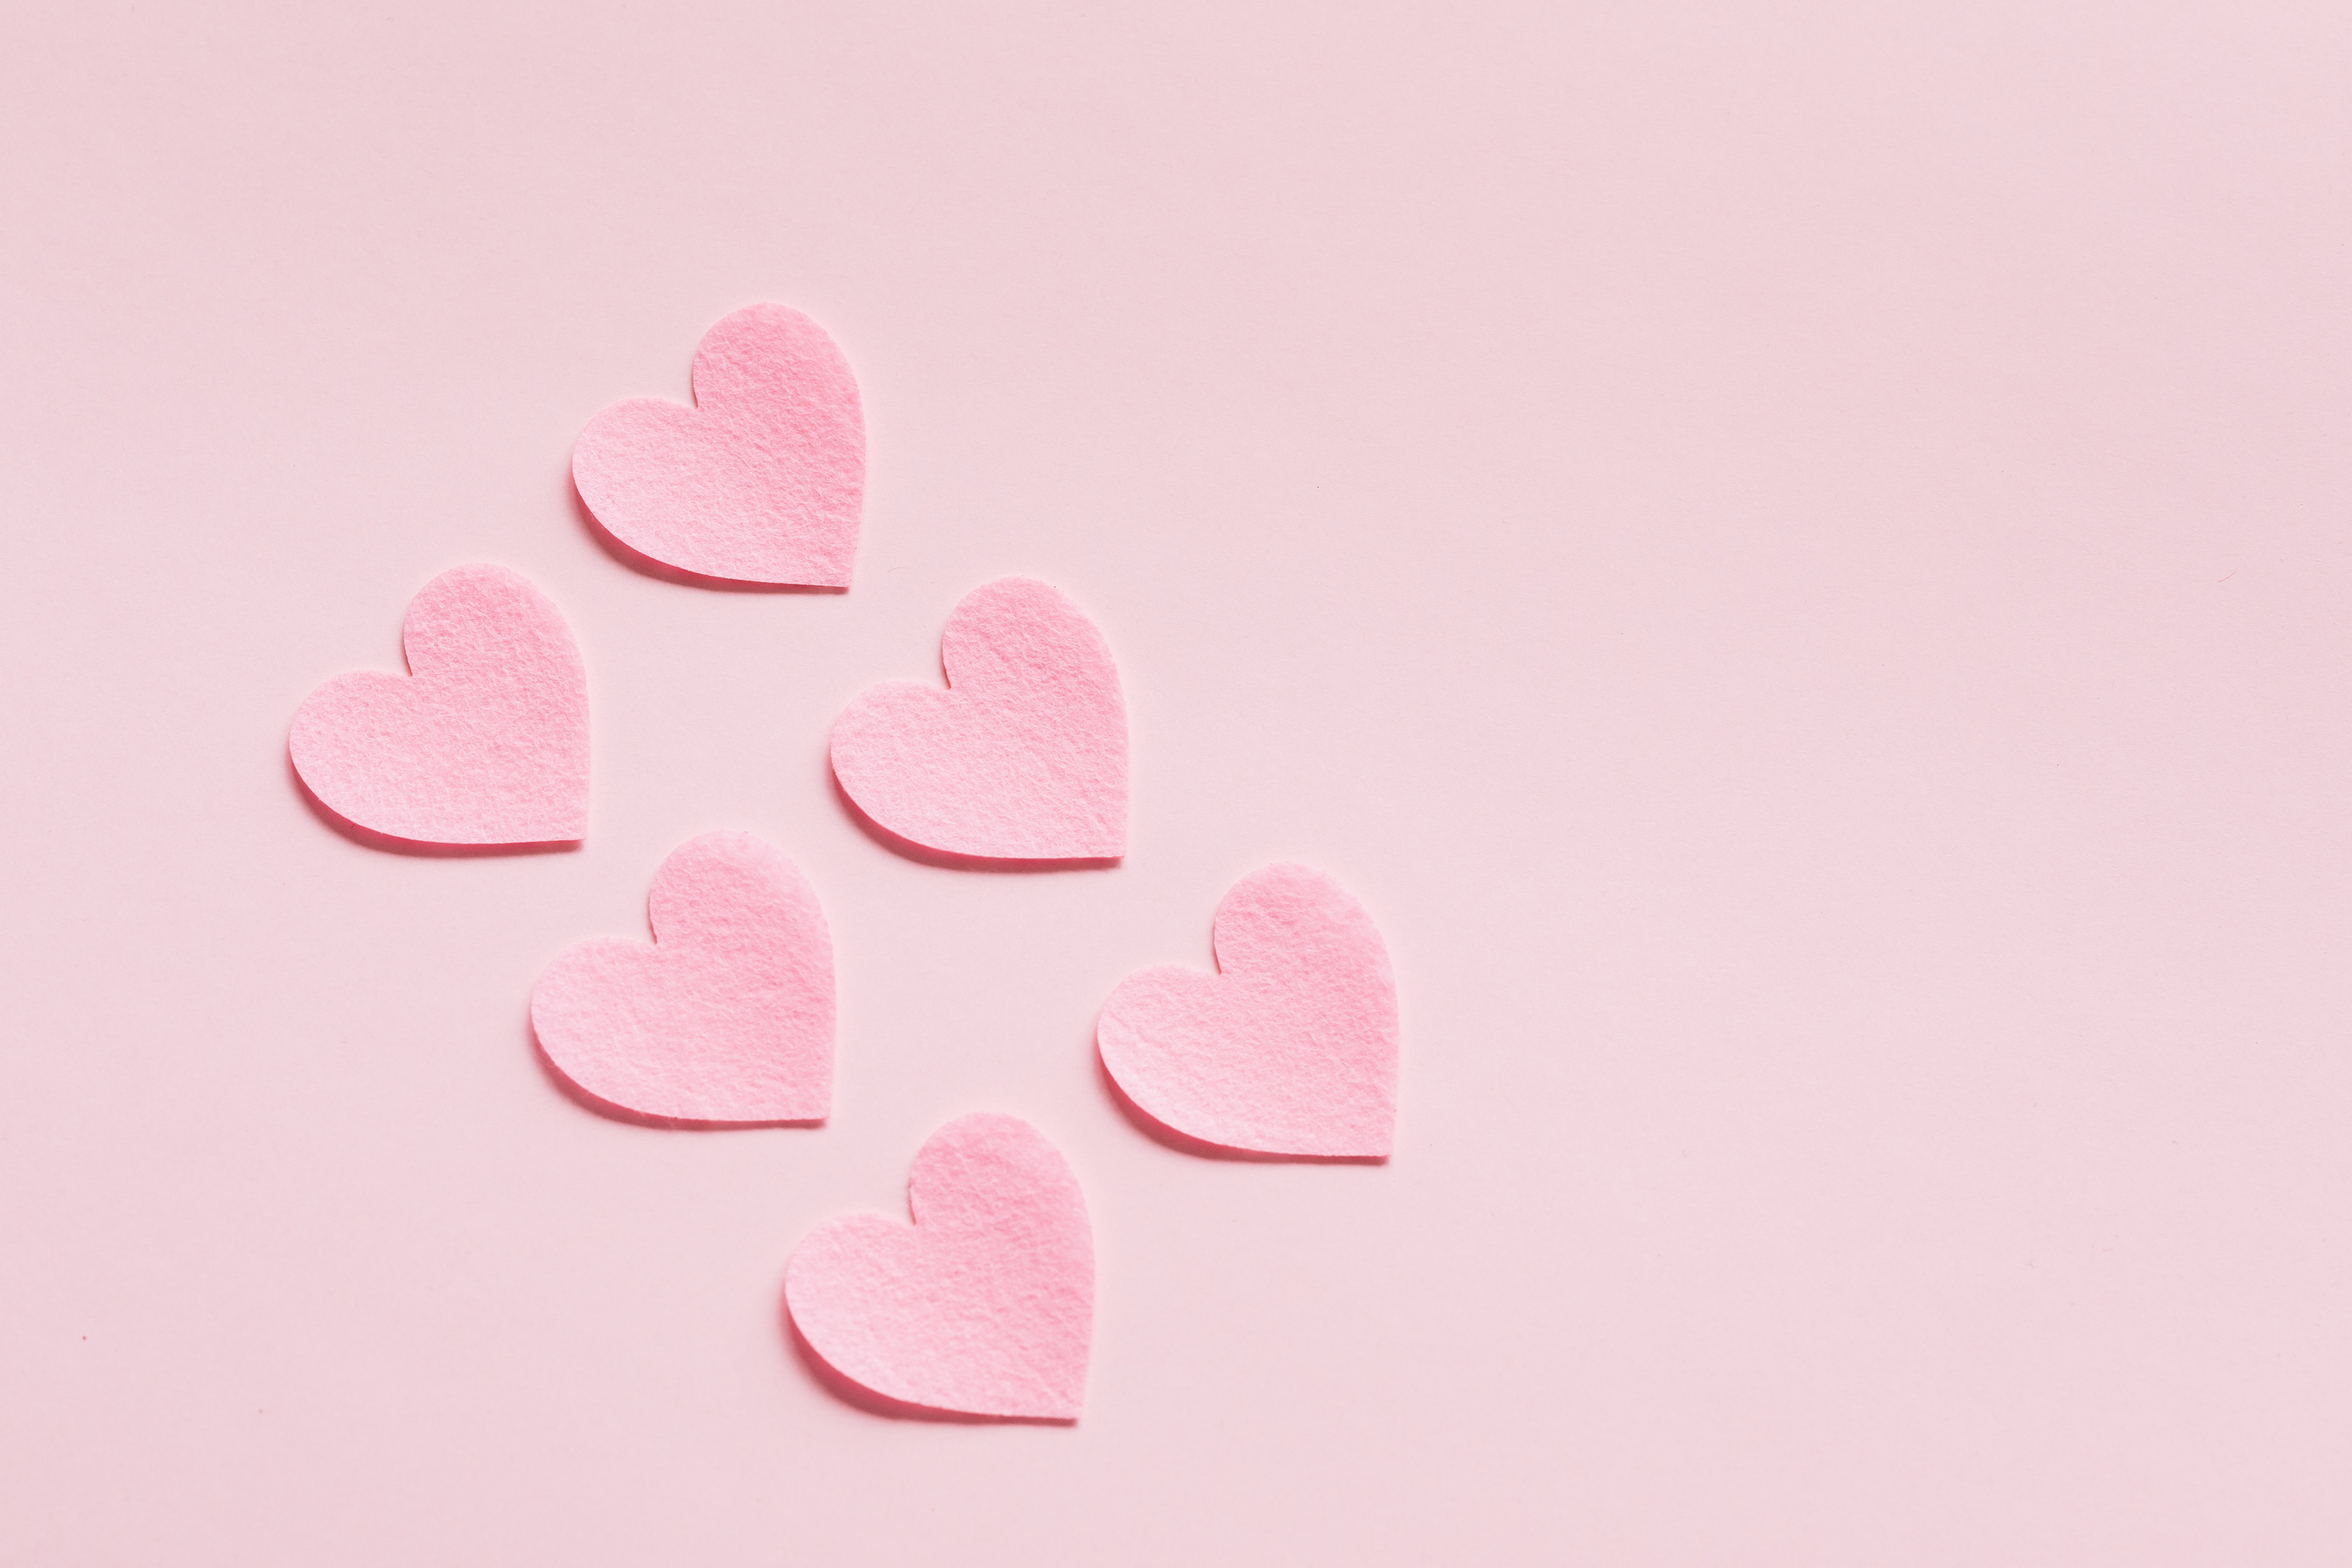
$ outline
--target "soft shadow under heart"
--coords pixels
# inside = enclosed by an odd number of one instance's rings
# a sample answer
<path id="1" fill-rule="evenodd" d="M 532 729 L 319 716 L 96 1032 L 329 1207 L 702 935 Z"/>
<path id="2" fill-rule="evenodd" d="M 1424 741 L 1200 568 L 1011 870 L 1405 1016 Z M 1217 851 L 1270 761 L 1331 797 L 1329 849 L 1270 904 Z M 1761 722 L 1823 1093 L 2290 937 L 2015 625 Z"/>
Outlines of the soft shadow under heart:
<path id="1" fill-rule="evenodd" d="M 869 1414 L 891 1419 L 967 1425 L 1075 1426 L 1075 1418 L 982 1415 L 902 1402 L 867 1388 L 834 1368 L 807 1341 L 793 1319 L 788 1305 L 779 1299 L 782 1328 L 804 1372 L 818 1384 L 841 1401 Z"/>
<path id="2" fill-rule="evenodd" d="M 1123 857 L 1079 858 L 1062 859 L 1023 859 L 980 857 L 934 849 L 904 837 L 873 819 L 846 791 L 827 761 L 826 775 L 835 797 L 850 818 L 869 838 L 904 858 L 943 868 L 1021 874 L 1109 869 L 1121 865 Z"/>
<path id="3" fill-rule="evenodd" d="M 367 848 L 412 857 L 452 858 L 562 853 L 580 849 L 582 839 L 510 844 L 446 844 L 406 839 L 386 835 L 352 821 L 329 806 L 313 793 L 293 762 L 289 750 L 285 760 L 288 774 L 299 795 L 315 816 L 342 837 Z"/>
<path id="4" fill-rule="evenodd" d="M 605 528 L 589 508 L 568 474 L 564 485 L 577 520 L 594 542 L 610 557 L 636 573 L 673 584 L 719 592 L 794 595 L 804 594 L 838 595 L 847 593 L 846 586 L 777 584 L 709 576 L 668 564 L 633 548 Z"/>
<path id="5" fill-rule="evenodd" d="M 1384 1165 L 1389 1162 L 1387 1155 L 1327 1155 L 1272 1152 L 1238 1149 L 1205 1142 L 1164 1123 L 1136 1103 L 1118 1082 L 1101 1055 L 1098 1040 L 1092 1050 L 1097 1077 L 1118 1108 L 1138 1130 L 1171 1149 L 1204 1158 L 1238 1162 L 1323 1164 Z"/>
<path id="6" fill-rule="evenodd" d="M 826 1118 L 767 1121 L 729 1121 L 670 1118 L 642 1112 L 602 1098 L 570 1078 L 548 1053 L 526 1015 L 525 1031 L 539 1066 L 556 1089 L 581 1107 L 607 1119 L 665 1131 L 705 1131 L 770 1128 L 822 1128 Z"/>

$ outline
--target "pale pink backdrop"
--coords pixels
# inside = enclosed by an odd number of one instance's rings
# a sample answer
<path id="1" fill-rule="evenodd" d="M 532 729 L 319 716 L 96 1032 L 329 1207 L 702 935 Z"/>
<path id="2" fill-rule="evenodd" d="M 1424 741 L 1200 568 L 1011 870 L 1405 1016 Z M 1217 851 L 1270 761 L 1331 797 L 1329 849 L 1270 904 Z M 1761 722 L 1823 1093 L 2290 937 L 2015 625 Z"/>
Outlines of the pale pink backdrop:
<path id="1" fill-rule="evenodd" d="M 0 50 L 0 619 L 5 1037 L 0 1062 L 0 1563 L 31 1564 L 2339 1564 L 2352 1558 L 2352 9 L 2332 3 L 1186 5 L 17 4 Z M 1027 1116 L 1070 1156 L 1095 1213 L 1102 1276 L 1088 1407 L 1072 1429 L 905 1423 L 841 1404 L 793 1357 L 777 1317 L 784 1258 L 824 1215 L 901 1206 L 908 1160 L 938 1123 L 981 1108 Z M 582 936 L 639 933 L 652 869 L 688 836 L 730 826 L 768 835 L 808 869 L 835 922 L 844 991 L 837 1110 L 825 1129 L 682 1134 L 599 1118 L 551 1087 L 525 1035 L 532 977 Z M 1140 1136 L 1107 1097 L 1089 1052 L 1095 1007 L 1132 968 L 1206 959 L 1209 912 L 1237 875 L 1285 857 L 1337 873 L 1381 920 L 1397 959 L 1406 1031 L 1399 1152 L 1380 1169 L 1207 1162 Z M 1122 664 L 1136 739 L 1133 852 L 1113 871 L 976 876 L 896 857 L 840 809 L 823 762 L 830 717 L 870 680 L 931 674 L 948 607 L 1008 571 L 1056 582 L 1097 616 Z M 572 617 L 593 683 L 593 829 L 578 854 L 439 860 L 375 852 L 322 826 L 287 776 L 287 721 L 327 675 L 396 665 L 402 607 L 436 572 L 474 559 L 522 569 Z M 620 565 L 583 529 L 565 476 L 572 437 L 615 398 L 679 395 L 701 330 L 760 299 L 806 308 L 836 332 L 866 388 L 874 456 L 866 542 L 847 595 L 709 593 Z"/>

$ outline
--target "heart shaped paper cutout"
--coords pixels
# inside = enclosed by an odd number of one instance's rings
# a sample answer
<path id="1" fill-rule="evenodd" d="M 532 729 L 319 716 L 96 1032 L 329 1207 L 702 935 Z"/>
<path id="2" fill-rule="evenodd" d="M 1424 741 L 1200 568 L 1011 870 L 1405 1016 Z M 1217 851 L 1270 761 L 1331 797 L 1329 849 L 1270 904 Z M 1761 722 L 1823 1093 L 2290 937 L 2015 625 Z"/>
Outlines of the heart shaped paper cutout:
<path id="1" fill-rule="evenodd" d="M 1117 669 L 1102 633 L 1068 599 L 1045 582 L 1011 576 L 978 587 L 957 605 L 942 631 L 941 653 L 948 690 L 914 681 L 886 682 L 859 694 L 836 721 L 831 740 L 831 763 L 845 793 L 882 828 L 924 848 L 981 858 L 1022 860 L 1114 859 L 1125 852 L 1129 758 L 1126 718 Z"/>
<path id="2" fill-rule="evenodd" d="M 1097 1026 L 1097 1050 L 1118 1088 L 1147 1115 L 1191 1139 L 1225 1148 L 1290 1156 L 1385 1159 L 1392 1146 L 1399 1044 L 1396 996 L 1390 961 L 1379 931 L 1360 905 L 1331 878 L 1300 865 L 1276 865 L 1255 872 L 1231 887 L 1218 906 L 1212 932 L 1218 974 L 1176 966 L 1156 966 L 1126 978 L 1106 1002 Z"/>
<path id="3" fill-rule="evenodd" d="M 937 1131 L 917 1153 L 908 1188 L 913 1227 L 871 1214 L 825 1220 L 800 1242 L 789 1263 L 784 1294 L 792 1319 L 812 1351 L 853 1384 L 900 1405 L 993 1417 L 1069 1420 L 1080 1414 L 1091 1333 L 1094 1266 L 1091 1230 L 1082 1194 L 1065 1159 L 1035 1129 L 1013 1116 L 982 1112 L 959 1118 Z"/>
<path id="4" fill-rule="evenodd" d="M 813 1121 L 829 1112 L 835 1035 L 835 977 L 828 924 L 811 887 L 793 861 L 749 832 L 727 831 L 698 836 L 670 854 L 655 877 L 648 902 L 654 945 L 607 937 L 573 945 L 543 973 L 532 995 L 530 1018 L 541 1047 L 556 1068 L 593 1097 L 634 1112 L 663 1119 L 718 1122 Z"/>
<path id="5" fill-rule="evenodd" d="M 631 399 L 608 407 L 591 422 L 574 447 L 572 474 L 582 499 L 602 527 L 633 551 L 685 572 L 720 580 L 844 588 L 849 584 L 858 535 L 865 473 L 865 437 L 859 391 L 846 362 L 829 335 L 807 316 L 779 304 L 759 304 L 733 313 L 712 327 L 698 345 L 692 370 L 693 407 L 657 398 Z"/>
<path id="6" fill-rule="evenodd" d="M 500 565 L 473 563 L 445 572 L 415 595 L 404 617 L 402 638 L 410 676 L 355 671 L 333 678 L 313 691 L 294 715 L 289 753 L 303 783 L 325 807 L 363 829 L 397 839 L 448 845 L 522 845 L 577 841 L 585 835 L 588 795 L 587 696 L 584 667 L 568 627 L 555 605 L 520 574 Z"/>

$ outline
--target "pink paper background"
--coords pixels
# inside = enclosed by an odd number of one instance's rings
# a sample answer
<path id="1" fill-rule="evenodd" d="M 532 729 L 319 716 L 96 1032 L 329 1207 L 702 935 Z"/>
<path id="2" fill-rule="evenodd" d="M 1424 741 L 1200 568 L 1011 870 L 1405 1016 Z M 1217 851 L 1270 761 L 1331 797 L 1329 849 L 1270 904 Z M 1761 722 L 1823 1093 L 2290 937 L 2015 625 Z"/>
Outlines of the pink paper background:
<path id="1" fill-rule="evenodd" d="M 2337 3 L 957 7 L 565 5 L 15 6 L 0 58 L 1 871 L 9 898 L 0 1073 L 0 1562 L 32 1563 L 2340 1564 L 2352 1555 L 2352 834 L 2347 697 L 2352 496 L 2352 12 Z M 1074 1429 L 908 1424 L 835 1401 L 793 1355 L 778 1323 L 783 1262 L 810 1225 L 848 1208 L 899 1213 L 914 1150 L 951 1115 L 989 1108 L 1029 1118 L 1070 1157 L 1098 1228 L 1100 1305 L 1087 1415 Z M 1383 1169 L 1209 1162 L 1139 1136 L 1108 1100 L 1088 1053 L 1095 1006 L 1133 968 L 1206 960 L 1216 897 L 1250 868 L 1292 857 L 1333 871 L 1380 919 L 1397 963 L 1405 1037 L 1398 1155 Z M 532 977 L 583 936 L 642 935 L 646 879 L 677 842 L 727 826 L 769 837 L 811 874 L 838 940 L 843 1032 L 828 1129 L 682 1134 L 593 1116 L 546 1081 L 524 1033 Z M 898 858 L 851 822 L 824 773 L 830 718 L 872 680 L 934 675 L 941 619 L 971 585 L 1009 572 L 1053 580 L 1099 620 L 1119 658 L 1136 738 L 1132 853 L 1116 871 L 979 876 Z M 306 691 L 342 668 L 396 668 L 402 607 L 437 571 L 475 559 L 515 565 L 561 604 L 588 658 L 596 772 L 582 852 L 443 860 L 363 849 L 314 819 L 287 773 L 285 727 Z M 584 529 L 565 475 L 572 437 L 616 398 L 684 395 L 694 342 L 725 311 L 762 298 L 804 307 L 838 337 L 865 387 L 874 459 L 864 545 L 848 595 L 704 592 L 625 569 Z"/>

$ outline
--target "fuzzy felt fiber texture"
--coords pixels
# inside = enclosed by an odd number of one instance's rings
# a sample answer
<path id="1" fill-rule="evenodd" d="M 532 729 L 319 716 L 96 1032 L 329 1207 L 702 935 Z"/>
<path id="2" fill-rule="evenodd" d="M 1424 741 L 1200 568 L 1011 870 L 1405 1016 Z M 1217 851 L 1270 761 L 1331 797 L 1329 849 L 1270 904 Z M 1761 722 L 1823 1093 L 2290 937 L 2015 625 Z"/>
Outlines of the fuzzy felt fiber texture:
<path id="1" fill-rule="evenodd" d="M 949 616 L 940 644 L 947 689 L 917 681 L 887 682 L 861 693 L 837 719 L 830 742 L 833 768 L 845 792 L 880 826 L 926 848 L 974 858 L 1024 860 L 1117 858 L 1125 851 L 1129 781 L 1128 722 L 1118 672 L 1106 639 L 1091 621 L 1056 588 L 1034 579 L 1009 577 L 988 583 L 965 596 Z"/>
<path id="2" fill-rule="evenodd" d="M 1369 914 L 1337 881 L 1309 868 L 1284 863 L 1253 872 L 1227 890 L 1214 916 L 1213 940 L 1220 973 L 1161 965 L 1130 975 L 1111 994 L 1097 1021 L 1097 1046 L 1106 1067 L 1124 1093 L 1147 1114 L 1191 1139 L 1231 1149 L 1292 1156 L 1385 1158 L 1392 1146 L 1400 1041 L 1396 994 L 1388 952 Z"/>
<path id="3" fill-rule="evenodd" d="M 714 1122 L 813 1121 L 829 1113 L 836 1006 L 833 952 L 827 921 L 806 878 L 780 850 L 745 831 L 722 831 L 698 836 L 668 855 L 655 877 L 647 907 L 656 942 L 594 938 L 569 949 L 544 972 L 533 994 L 530 1018 L 542 1050 L 567 1078 L 594 1097 L 646 1117 Z"/>
<path id="4" fill-rule="evenodd" d="M 888 1399 L 923 1408 L 1003 1418 L 1075 1420 L 1082 1408 L 1093 1312 L 1094 1248 L 1084 1197 L 1066 1160 L 1034 1127 L 1008 1114 L 975 1113 L 952 1121 L 934 1133 L 917 1154 L 908 1188 L 913 1227 L 877 1215 L 852 1215 L 825 1221 L 804 1237 L 788 1263 L 785 1294 L 793 1321 L 812 1350 L 849 1381 Z"/>
<path id="5" fill-rule="evenodd" d="M 589 786 L 588 705 L 584 665 L 570 631 L 555 605 L 519 574 L 496 564 L 470 564 L 446 571 L 415 595 L 404 621 L 403 644 L 411 674 L 347 672 L 322 684 L 300 705 L 290 728 L 289 753 L 303 782 L 326 807 L 362 828 L 396 839 L 446 845 L 517 845 L 578 841 L 586 831 Z"/>
<path id="6" fill-rule="evenodd" d="M 844 588 L 850 583 L 860 529 L 866 443 L 859 392 L 847 363 L 830 336 L 807 316 L 782 305 L 758 304 L 730 315 L 709 329 L 697 351 L 692 372 L 693 407 L 655 397 L 624 400 L 595 416 L 576 443 L 571 468 L 581 498 L 602 526 L 629 548 L 674 568 L 719 580 Z"/>

